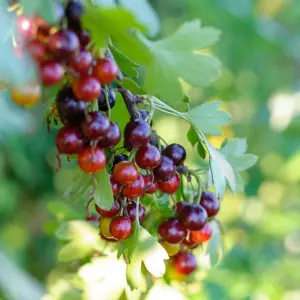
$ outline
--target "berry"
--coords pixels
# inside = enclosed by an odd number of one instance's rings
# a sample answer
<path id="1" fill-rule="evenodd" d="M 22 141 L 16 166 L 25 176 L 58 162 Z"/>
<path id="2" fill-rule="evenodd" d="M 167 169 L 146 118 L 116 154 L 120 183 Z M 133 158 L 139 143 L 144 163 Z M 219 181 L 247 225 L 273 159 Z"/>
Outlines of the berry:
<path id="1" fill-rule="evenodd" d="M 197 243 L 190 238 L 188 240 L 187 236 L 181 243 L 185 246 L 190 249 L 194 249 L 198 247 L 198 243 Z"/>
<path id="2" fill-rule="evenodd" d="M 78 1 L 71 1 L 73 0 L 69 1 L 65 9 L 65 15 L 67 19 L 68 23 L 68 26 L 72 28 L 80 28 L 80 19 L 84 11 L 83 5 Z"/>
<path id="3" fill-rule="evenodd" d="M 139 148 L 137 152 L 136 153 L 135 160 L 138 166 L 143 169 L 147 170 L 151 170 L 159 166 L 161 160 L 161 156 L 160 151 L 156 147 L 151 145 L 151 144 L 146 145 L 146 146 Z"/>
<path id="4" fill-rule="evenodd" d="M 121 187 L 119 183 L 116 181 L 115 180 L 112 176 L 111 174 L 110 176 L 110 182 L 112 190 L 114 196 L 120 191 L 120 187 Z"/>
<path id="5" fill-rule="evenodd" d="M 189 205 L 187 202 L 181 201 L 177 203 L 176 206 L 176 212 L 179 213 L 185 206 Z"/>
<path id="6" fill-rule="evenodd" d="M 105 149 L 113 147 L 118 144 L 121 138 L 121 134 L 120 129 L 116 123 L 112 122 L 110 122 L 110 126 L 107 132 L 103 138 L 99 140 L 98 145 L 101 148 Z"/>
<path id="7" fill-rule="evenodd" d="M 100 218 L 99 223 L 100 234 L 106 238 L 109 239 L 113 239 L 113 237 L 110 232 L 110 230 L 109 230 L 112 219 L 104 217 Z"/>
<path id="8" fill-rule="evenodd" d="M 100 59 L 102 60 L 98 60 L 98 61 L 94 68 L 93 73 L 96 78 L 103 84 L 108 84 L 112 82 L 117 77 L 119 70 L 118 66 L 113 60 L 107 59 Z"/>
<path id="9" fill-rule="evenodd" d="M 145 185 L 143 177 L 141 174 L 138 174 L 138 176 L 136 180 L 133 183 L 125 185 L 122 190 L 122 196 L 131 199 L 136 198 L 142 195 L 145 187 Z"/>
<path id="10" fill-rule="evenodd" d="M 40 62 L 44 60 L 46 56 L 47 53 L 45 45 L 40 40 L 36 39 L 35 39 L 28 42 L 27 47 L 28 52 L 31 56 L 34 59 L 38 62 Z"/>
<path id="11" fill-rule="evenodd" d="M 71 59 L 70 64 L 73 70 L 78 73 L 82 75 L 84 75 L 88 74 L 89 70 L 92 65 L 93 57 L 91 53 L 91 52 L 85 50 L 81 50 L 78 55 L 75 56 Z"/>
<path id="12" fill-rule="evenodd" d="M 108 111 L 108 107 L 106 101 L 106 93 L 105 88 L 106 87 L 102 86 L 101 94 L 98 98 L 98 107 L 100 111 Z M 112 109 L 115 105 L 116 101 L 116 97 L 114 92 L 112 90 L 108 90 L 107 92 L 109 107 Z"/>
<path id="13" fill-rule="evenodd" d="M 143 175 L 144 180 L 145 184 L 145 186 L 144 190 L 145 194 L 153 194 L 157 191 L 158 187 L 158 183 L 157 182 L 154 178 L 153 175 Z"/>
<path id="14" fill-rule="evenodd" d="M 62 127 L 58 132 L 55 139 L 57 149 L 60 154 L 64 154 L 68 155 L 77 154 L 81 152 L 83 150 L 84 146 L 84 141 L 82 137 L 76 128 L 72 127 Z"/>
<path id="15" fill-rule="evenodd" d="M 81 47 L 84 48 L 89 44 L 91 39 L 90 40 L 90 35 L 88 31 L 86 30 L 78 30 L 80 31 L 76 31 L 76 33 L 79 39 Z"/>
<path id="16" fill-rule="evenodd" d="M 186 229 L 193 231 L 201 230 L 205 225 L 207 221 L 207 215 L 206 211 L 201 205 L 197 204 L 190 204 L 188 205 L 187 205 L 181 209 L 178 215 L 178 218 L 183 227 Z"/>
<path id="17" fill-rule="evenodd" d="M 113 237 L 119 240 L 124 240 L 128 238 L 132 233 L 132 223 L 129 218 L 128 218 L 124 216 L 118 216 L 113 218 L 110 224 L 110 232 Z"/>
<path id="18" fill-rule="evenodd" d="M 62 79 L 64 75 L 64 69 L 61 63 L 60 63 L 56 61 L 44 61 L 40 66 L 39 72 L 41 81 L 45 86 L 51 86 L 56 84 L 60 82 Z"/>
<path id="19" fill-rule="evenodd" d="M 163 155 L 164 155 L 170 158 L 174 161 L 175 165 L 177 166 L 183 163 L 186 157 L 186 152 L 184 148 L 181 145 L 177 144 L 170 144 L 172 145 L 168 145 L 164 150 Z"/>
<path id="20" fill-rule="evenodd" d="M 204 207 L 207 212 L 208 217 L 210 218 L 216 216 L 219 211 L 220 207 L 220 202 L 214 193 L 213 193 L 209 191 L 205 191 L 204 193 L 203 191 L 200 201 L 200 205 Z"/>
<path id="21" fill-rule="evenodd" d="M 115 216 L 119 213 L 120 209 L 120 205 L 118 201 L 114 201 L 110 210 L 104 210 L 99 207 L 100 206 L 95 205 L 95 208 L 96 210 L 101 216 L 111 218 Z"/>
<path id="22" fill-rule="evenodd" d="M 69 86 L 64 86 L 58 93 L 56 99 L 56 105 L 60 118 L 70 124 L 78 124 L 85 119 L 85 112 L 87 109 L 87 105 L 85 102 L 77 100 L 74 95 L 71 87 Z"/>
<path id="23" fill-rule="evenodd" d="M 166 266 L 166 270 L 168 277 L 170 280 L 174 280 L 179 282 L 183 282 L 187 280 L 187 275 L 180 273 L 177 272 L 173 265 L 173 261 L 172 260 L 168 260 Z"/>
<path id="24" fill-rule="evenodd" d="M 127 204 L 125 214 L 127 215 L 131 222 L 134 222 L 136 219 L 137 211 L 136 207 L 137 205 L 136 201 L 131 201 Z M 145 218 L 145 209 L 143 205 L 139 204 L 138 213 L 139 218 L 139 222 L 141 225 Z"/>
<path id="25" fill-rule="evenodd" d="M 92 223 L 98 223 L 99 219 L 99 217 L 95 215 L 91 215 L 90 217 L 86 217 L 86 220 Z"/>
<path id="26" fill-rule="evenodd" d="M 11 90 L 11 97 L 13 101 L 17 104 L 22 106 L 29 107 L 35 104 L 40 100 L 41 96 L 41 86 L 35 83 L 30 83 L 22 86 L 14 87 Z"/>
<path id="27" fill-rule="evenodd" d="M 181 252 L 175 256 L 173 265 L 177 272 L 182 274 L 186 274 L 187 275 L 191 273 L 197 268 L 197 264 L 195 256 L 192 253 L 188 252 Z"/>
<path id="28" fill-rule="evenodd" d="M 78 162 L 81 169 L 86 172 L 92 174 L 96 173 L 104 168 L 106 164 L 106 158 L 104 153 L 100 148 L 96 147 L 87 147 L 79 154 L 78 158 Z"/>
<path id="29" fill-rule="evenodd" d="M 165 181 L 170 179 L 175 175 L 176 171 L 174 161 L 169 158 L 165 156 L 162 156 L 161 158 L 161 162 L 159 166 L 153 170 L 154 177 L 158 180 L 162 180 Z"/>
<path id="30" fill-rule="evenodd" d="M 176 173 L 172 178 L 166 181 L 159 181 L 158 186 L 160 190 L 164 193 L 168 194 L 172 194 L 176 192 L 180 186 L 180 177 L 178 173 Z"/>
<path id="31" fill-rule="evenodd" d="M 188 174 L 188 169 L 187 167 L 183 165 L 180 165 L 176 167 L 176 170 L 179 174 L 186 175 Z"/>
<path id="32" fill-rule="evenodd" d="M 210 223 L 206 223 L 204 227 L 199 231 L 195 231 L 191 232 L 191 236 L 194 241 L 200 243 L 206 242 L 207 241 L 211 238 L 212 234 L 212 229 Z"/>
<path id="33" fill-rule="evenodd" d="M 185 237 L 186 235 L 186 231 L 177 219 L 171 218 L 161 223 L 158 228 L 158 232 L 163 239 L 169 243 L 174 244 L 180 243 Z"/>
<path id="34" fill-rule="evenodd" d="M 116 165 L 115 166 L 113 172 L 113 178 L 118 182 L 122 184 L 128 184 L 132 183 L 137 179 L 139 175 L 138 171 L 136 167 L 132 162 L 128 162 L 124 161 L 125 162 L 121 162 Z"/>
<path id="35" fill-rule="evenodd" d="M 159 148 L 159 139 L 157 135 L 155 134 L 151 134 L 150 142 L 149 143 L 154 146 L 158 148 Z"/>
<path id="36" fill-rule="evenodd" d="M 81 128 L 85 136 L 91 140 L 96 140 L 100 138 L 104 138 L 108 132 L 110 127 L 110 123 L 109 119 L 100 112 L 90 112 L 87 117 L 81 124 Z"/>
<path id="37" fill-rule="evenodd" d="M 143 120 L 139 119 L 135 119 L 137 120 L 130 121 L 125 127 L 124 132 L 124 137 L 126 144 L 127 145 L 131 147 L 138 148 L 142 147 L 147 145 L 150 140 L 151 136 L 151 129 L 148 123 Z"/>
<path id="38" fill-rule="evenodd" d="M 160 242 L 161 244 L 167 252 L 170 257 L 176 255 L 180 250 L 180 245 L 178 244 L 172 244 L 165 241 L 162 241 Z"/>
<path id="39" fill-rule="evenodd" d="M 116 155 L 114 158 L 113 164 L 114 166 L 119 163 L 123 161 L 128 161 L 128 159 L 129 159 L 127 155 L 123 154 L 118 154 L 120 155 Z"/>
<path id="40" fill-rule="evenodd" d="M 76 52 L 79 48 L 80 45 L 78 37 L 73 31 L 67 29 L 63 29 L 54 33 L 54 34 L 50 36 L 48 43 L 48 47 L 50 51 L 53 55 L 59 59 L 67 59 L 72 57 Z"/>
<path id="41" fill-rule="evenodd" d="M 91 76 L 84 76 L 76 80 L 73 86 L 73 91 L 75 96 L 79 99 L 86 102 L 89 102 L 96 98 L 100 96 L 101 92 L 101 86 L 97 79 L 95 77 Z"/>

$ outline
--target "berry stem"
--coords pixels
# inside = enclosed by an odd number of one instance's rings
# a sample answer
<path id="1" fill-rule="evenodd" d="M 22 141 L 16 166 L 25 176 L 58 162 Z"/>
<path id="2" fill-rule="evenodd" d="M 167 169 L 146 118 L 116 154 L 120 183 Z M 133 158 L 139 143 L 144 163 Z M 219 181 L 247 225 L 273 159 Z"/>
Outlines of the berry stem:
<path id="1" fill-rule="evenodd" d="M 91 111 L 96 112 L 100 111 L 99 110 L 98 104 L 98 100 L 97 99 L 93 99 L 95 100 L 92 100 L 91 107 Z"/>
<path id="2" fill-rule="evenodd" d="M 140 225 L 139 220 L 139 209 L 140 199 L 139 196 L 136 200 L 136 213 L 137 211 L 136 216 L 136 220 L 134 221 L 136 221 L 138 225 Z"/>
<path id="3" fill-rule="evenodd" d="M 108 117 L 110 120 L 111 116 L 111 109 L 109 101 L 108 92 L 108 87 L 109 86 L 105 85 L 105 98 L 108 111 Z"/>
<path id="4" fill-rule="evenodd" d="M 91 199 L 86 203 L 85 208 L 85 214 L 87 219 L 91 217 L 91 215 L 89 209 L 90 206 L 94 200 L 93 198 Z"/>
<path id="5" fill-rule="evenodd" d="M 188 175 L 194 177 L 197 183 L 198 187 L 196 196 L 194 196 L 194 200 L 197 201 L 198 201 L 199 198 L 202 193 L 203 188 L 202 186 L 202 182 L 200 177 L 195 171 L 191 170 L 187 171 L 189 172 Z"/>

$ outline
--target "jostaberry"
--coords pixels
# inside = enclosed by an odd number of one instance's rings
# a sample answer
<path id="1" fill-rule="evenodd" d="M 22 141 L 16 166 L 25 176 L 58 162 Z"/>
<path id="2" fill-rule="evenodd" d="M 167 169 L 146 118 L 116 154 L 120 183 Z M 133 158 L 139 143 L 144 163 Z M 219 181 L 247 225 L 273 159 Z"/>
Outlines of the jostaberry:
<path id="1" fill-rule="evenodd" d="M 186 153 L 185 148 L 178 144 L 170 144 L 172 145 L 168 145 L 164 150 L 163 154 L 173 160 L 176 166 L 177 166 L 183 163 L 186 158 Z"/>
<path id="2" fill-rule="evenodd" d="M 201 205 L 197 204 L 191 204 L 187 205 L 181 209 L 178 215 L 178 219 L 185 229 L 193 231 L 201 230 L 205 225 L 207 221 L 207 213 L 206 211 Z"/>
<path id="3" fill-rule="evenodd" d="M 115 216 L 119 213 L 120 209 L 120 203 L 118 201 L 114 201 L 110 210 L 104 210 L 99 207 L 100 206 L 95 205 L 95 208 L 96 210 L 101 216 L 111 218 Z"/>
<path id="4" fill-rule="evenodd" d="M 110 232 L 112 236 L 118 240 L 125 240 L 125 239 L 129 238 L 132 233 L 132 223 L 129 218 L 128 218 L 124 216 L 118 216 L 113 218 L 110 224 Z"/>
<path id="5" fill-rule="evenodd" d="M 103 113 L 99 112 L 93 112 L 89 113 L 86 119 L 82 122 L 81 127 L 84 134 L 87 138 L 92 139 L 90 140 L 104 139 L 108 132 L 110 127 L 110 122 L 109 120 Z"/>
<path id="6" fill-rule="evenodd" d="M 171 218 L 161 223 L 158 228 L 158 232 L 163 239 L 169 243 L 174 244 L 180 243 L 185 237 L 186 235 L 186 231 L 184 228 L 177 219 Z"/>
<path id="7" fill-rule="evenodd" d="M 106 157 L 103 151 L 98 147 L 87 147 L 79 154 L 78 158 L 78 162 L 81 169 L 86 172 L 92 174 L 94 174 L 101 170 L 105 168 L 106 162 Z"/>
<path id="8" fill-rule="evenodd" d="M 125 127 L 124 131 L 124 135 L 125 143 L 127 147 L 139 148 L 147 145 L 150 140 L 151 134 L 151 129 L 148 123 L 143 120 L 139 119 L 135 119 L 137 120 L 130 121 Z"/>
<path id="9" fill-rule="evenodd" d="M 113 172 L 113 178 L 117 181 L 122 184 L 129 184 L 135 182 L 139 175 L 137 168 L 132 162 L 128 162 L 124 161 L 115 165 Z"/>
<path id="10" fill-rule="evenodd" d="M 153 176 L 154 175 L 143 175 L 144 180 L 145 184 L 145 186 L 144 190 L 145 194 L 153 194 L 157 191 L 158 187 L 158 183 L 157 182 Z"/>
<path id="11" fill-rule="evenodd" d="M 176 171 L 175 165 L 172 159 L 169 158 L 165 156 L 162 156 L 161 159 L 160 165 L 156 168 L 153 171 L 154 176 L 157 180 L 161 180 L 165 181 L 168 180 L 174 176 Z"/>
<path id="12" fill-rule="evenodd" d="M 197 231 L 191 232 L 191 236 L 194 241 L 200 243 L 206 242 L 207 241 L 211 238 L 212 234 L 212 229 L 210 223 L 208 223 L 210 222 L 206 223 L 204 227 L 199 231 Z"/>
<path id="13" fill-rule="evenodd" d="M 193 272 L 197 267 L 197 262 L 195 256 L 190 252 L 188 252 L 182 251 L 175 256 L 173 265 L 177 272 L 183 274 L 187 275 Z"/>
<path id="14" fill-rule="evenodd" d="M 142 195 L 145 187 L 145 185 L 143 177 L 140 173 L 137 178 L 133 183 L 125 185 L 122 190 L 122 196 L 127 198 L 132 199 L 136 198 Z"/>
<path id="15" fill-rule="evenodd" d="M 56 84 L 60 82 L 62 79 L 64 75 L 64 69 L 62 65 L 62 64 L 57 61 L 47 60 L 49 61 L 44 61 L 40 66 L 39 73 L 41 82 L 46 86 L 51 86 Z"/>
<path id="16" fill-rule="evenodd" d="M 131 201 L 127 204 L 125 212 L 127 216 L 128 216 L 132 223 L 133 222 L 136 220 L 137 212 L 137 202 L 135 201 Z M 138 212 L 139 222 L 141 225 L 145 218 L 145 213 L 146 213 L 145 209 L 143 205 L 139 203 L 139 204 Z"/>
<path id="17" fill-rule="evenodd" d="M 92 65 L 93 59 L 91 52 L 85 50 L 81 50 L 78 54 L 71 59 L 70 64 L 70 65 L 74 71 L 82 75 L 87 75 Z"/>
<path id="18" fill-rule="evenodd" d="M 180 177 L 178 173 L 176 173 L 173 177 L 166 181 L 159 181 L 158 185 L 160 190 L 164 193 L 168 194 L 172 194 L 176 192 L 180 186 Z"/>
<path id="19" fill-rule="evenodd" d="M 106 58 L 104 59 L 98 60 L 97 64 L 94 67 L 93 73 L 96 78 L 103 84 L 108 84 L 115 80 L 118 74 L 119 70 L 118 66 L 113 60 L 107 59 Z"/>
<path id="20" fill-rule="evenodd" d="M 101 86 L 99 82 L 95 77 L 91 76 L 83 76 L 76 80 L 73 86 L 73 91 L 75 96 L 79 99 L 86 102 L 89 102 L 96 98 L 100 96 L 101 92 Z"/>
<path id="21" fill-rule="evenodd" d="M 121 186 L 113 177 L 114 176 L 110 175 L 110 182 L 112 190 L 114 196 L 118 194 L 120 190 Z"/>
<path id="22" fill-rule="evenodd" d="M 128 159 L 129 159 L 127 155 L 123 154 L 119 154 L 114 157 L 113 165 L 115 165 L 123 161 L 128 161 Z"/>
<path id="23" fill-rule="evenodd" d="M 156 147 L 151 145 L 151 144 L 146 145 L 146 146 L 139 148 L 137 152 L 136 153 L 135 160 L 138 166 L 143 169 L 147 170 L 151 170 L 159 166 L 161 160 L 161 156 L 160 151 Z"/>
<path id="24" fill-rule="evenodd" d="M 106 93 L 105 88 L 103 85 L 102 88 L 100 96 L 98 98 L 98 107 L 100 111 L 108 111 L 108 108 L 106 100 Z M 115 105 L 116 101 L 116 97 L 115 93 L 111 90 L 108 90 L 107 93 L 109 106 L 111 110 Z"/>
<path id="25" fill-rule="evenodd" d="M 220 207 L 220 202 L 215 194 L 209 191 L 204 191 L 201 196 L 200 201 L 200 205 L 202 205 L 205 209 L 209 218 L 216 216 L 219 211 Z"/>
<path id="26" fill-rule="evenodd" d="M 119 127 L 116 123 L 112 122 L 110 122 L 110 125 L 107 132 L 104 136 L 105 137 L 100 138 L 98 144 L 99 147 L 104 149 L 111 148 L 117 145 L 119 142 L 121 138 L 121 132 Z"/>

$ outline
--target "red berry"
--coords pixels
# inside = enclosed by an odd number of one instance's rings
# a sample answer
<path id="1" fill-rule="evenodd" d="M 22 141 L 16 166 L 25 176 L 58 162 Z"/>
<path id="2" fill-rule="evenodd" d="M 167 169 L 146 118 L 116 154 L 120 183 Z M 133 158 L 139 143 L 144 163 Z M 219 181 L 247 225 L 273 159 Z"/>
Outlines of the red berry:
<path id="1" fill-rule="evenodd" d="M 185 246 L 190 249 L 193 249 L 197 248 L 197 247 L 199 244 L 192 240 L 191 237 L 189 239 L 186 237 L 181 243 Z"/>
<path id="2" fill-rule="evenodd" d="M 118 65 L 112 60 L 106 59 L 102 59 L 98 61 L 94 68 L 93 73 L 96 78 L 103 84 L 108 84 L 112 82 L 117 77 L 119 70 Z"/>
<path id="3" fill-rule="evenodd" d="M 62 127 L 57 134 L 55 140 L 57 148 L 60 154 L 64 154 L 68 155 L 77 154 L 81 152 L 83 150 L 84 146 L 84 141 L 82 137 L 76 128 L 70 127 Z"/>
<path id="4" fill-rule="evenodd" d="M 183 207 L 186 207 L 184 206 L 188 205 L 188 203 L 183 201 L 181 201 L 177 203 L 176 206 L 176 212 L 179 213 Z"/>
<path id="5" fill-rule="evenodd" d="M 132 162 L 128 162 L 124 161 L 119 163 L 114 167 L 113 174 L 113 178 L 118 182 L 122 184 L 128 184 L 132 183 L 138 178 L 139 174 L 137 168 Z"/>
<path id="6" fill-rule="evenodd" d="M 177 144 L 172 144 L 170 145 L 169 145 L 164 149 L 163 154 L 164 155 L 170 158 L 174 161 L 175 165 L 177 166 L 183 163 L 186 157 L 186 152 L 184 148 L 181 145 Z"/>
<path id="7" fill-rule="evenodd" d="M 186 235 L 186 231 L 177 219 L 171 218 L 161 223 L 158 228 L 158 232 L 163 239 L 169 243 L 174 244 L 179 243 L 184 239 Z"/>
<path id="8" fill-rule="evenodd" d="M 193 231 L 197 231 L 202 229 L 205 225 L 207 221 L 207 215 L 206 211 L 201 205 L 197 204 L 190 204 L 188 205 L 187 205 L 181 209 L 178 215 L 178 219 L 185 229 Z"/>
<path id="9" fill-rule="evenodd" d="M 204 207 L 207 212 L 209 218 L 216 216 L 219 211 L 220 207 L 220 202 L 214 193 L 213 193 L 209 191 L 205 191 L 204 193 L 203 191 L 200 201 L 200 205 Z"/>
<path id="10" fill-rule="evenodd" d="M 73 56 L 79 48 L 79 40 L 76 34 L 72 31 L 67 29 L 63 29 L 54 33 L 54 34 L 50 36 L 48 44 L 48 47 L 51 53 L 55 56 L 60 59 L 67 59 Z"/>
<path id="11" fill-rule="evenodd" d="M 160 190 L 164 193 L 171 194 L 175 193 L 178 189 L 180 186 L 180 177 L 178 173 L 176 173 L 172 178 L 166 181 L 159 181 L 158 185 Z"/>
<path id="12" fill-rule="evenodd" d="M 89 76 L 84 76 L 76 80 L 73 86 L 73 91 L 75 96 L 79 99 L 86 102 L 89 102 L 96 98 L 100 96 L 101 92 L 101 86 L 99 82 L 95 77 Z"/>
<path id="13" fill-rule="evenodd" d="M 119 240 L 124 240 L 128 238 L 129 238 L 132 233 L 132 223 L 129 218 L 128 218 L 124 216 L 118 216 L 113 218 L 110 224 L 110 232 L 113 237 Z"/>
<path id="14" fill-rule="evenodd" d="M 71 58 L 70 65 L 74 71 L 82 75 L 87 75 L 91 66 L 92 66 L 93 58 L 91 52 L 85 50 L 81 50 L 78 55 L 74 56 L 72 59 Z"/>
<path id="15" fill-rule="evenodd" d="M 212 234 L 212 229 L 210 223 L 206 223 L 204 227 L 199 231 L 195 231 L 191 232 L 191 236 L 194 241 L 200 243 L 206 242 L 207 241 L 211 238 Z"/>
<path id="16" fill-rule="evenodd" d="M 110 176 L 110 182 L 112 190 L 114 196 L 120 191 L 120 187 L 121 187 L 119 183 L 116 181 L 115 180 L 112 176 L 111 174 Z"/>
<path id="17" fill-rule="evenodd" d="M 153 173 L 156 179 L 165 181 L 170 179 L 175 175 L 176 171 L 175 165 L 173 161 L 169 158 L 165 156 L 162 156 L 161 158 L 161 162 L 159 166 L 153 170 Z"/>
<path id="18" fill-rule="evenodd" d="M 64 69 L 61 63 L 60 63 L 56 61 L 46 61 L 41 64 L 39 72 L 41 81 L 45 86 L 49 86 L 54 85 L 60 82 L 62 79 L 64 75 Z"/>
<path id="19" fill-rule="evenodd" d="M 183 274 L 187 275 L 191 273 L 197 268 L 197 264 L 195 256 L 192 253 L 188 252 L 181 252 L 175 256 L 174 261 L 174 265 L 173 265 L 177 272 Z"/>
<path id="20" fill-rule="evenodd" d="M 136 198 L 142 195 L 144 191 L 145 185 L 143 177 L 140 173 L 138 176 L 138 177 L 133 183 L 125 185 L 122 190 L 122 196 L 131 199 Z"/>
<path id="21" fill-rule="evenodd" d="M 151 170 L 159 166 L 161 160 L 161 156 L 160 151 L 155 147 L 150 144 L 147 145 L 138 149 L 137 154 L 136 152 L 135 160 L 138 166 L 143 169 L 147 170 Z"/>
<path id="22" fill-rule="evenodd" d="M 56 107 L 58 111 L 60 118 L 70 124 L 78 125 L 76 124 L 78 124 L 85 119 L 85 112 L 87 109 L 87 103 L 80 101 L 77 100 L 74 95 L 71 87 L 69 86 L 63 86 L 63 87 L 58 93 L 56 97 Z"/>
<path id="23" fill-rule="evenodd" d="M 109 120 L 103 113 L 99 112 L 92 112 L 90 113 L 89 113 L 86 119 L 81 124 L 81 128 L 83 132 L 84 135 L 91 140 L 96 140 L 100 138 L 104 138 L 108 132 L 110 127 L 110 122 Z"/>
<path id="24" fill-rule="evenodd" d="M 46 56 L 47 53 L 45 45 L 40 40 L 36 39 L 28 42 L 27 46 L 28 52 L 31 56 L 33 58 L 38 62 L 40 62 L 44 60 Z"/>
<path id="25" fill-rule="evenodd" d="M 101 170 L 105 168 L 106 162 L 106 158 L 104 153 L 100 148 L 96 147 L 87 147 L 79 154 L 78 158 L 78 162 L 81 169 L 86 172 L 92 174 L 96 173 Z"/>
<path id="26" fill-rule="evenodd" d="M 139 148 L 145 146 L 149 143 L 151 136 L 151 129 L 148 123 L 143 120 L 139 119 L 131 121 L 126 125 L 126 126 L 124 130 L 124 137 L 126 145 L 129 147 Z"/>
<path id="27" fill-rule="evenodd" d="M 86 217 L 86 220 L 92 223 L 96 223 L 97 224 L 99 220 L 99 217 L 95 215 L 91 215 L 90 217 Z"/>
<path id="28" fill-rule="evenodd" d="M 126 213 L 127 217 L 128 216 L 132 223 L 133 222 L 136 220 L 137 211 L 136 206 L 137 208 L 137 204 L 136 201 L 131 201 L 127 204 L 125 213 Z M 139 204 L 138 213 L 139 218 L 139 222 L 141 225 L 145 218 L 145 209 L 143 205 Z"/>
<path id="29" fill-rule="evenodd" d="M 114 201 L 110 210 L 104 210 L 99 207 L 100 206 L 95 205 L 95 208 L 96 210 L 101 216 L 111 218 L 115 216 L 119 213 L 120 209 L 120 205 L 118 201 Z"/>
<path id="30" fill-rule="evenodd" d="M 105 149 L 113 147 L 118 144 L 121 138 L 121 133 L 120 129 L 116 123 L 112 122 L 110 122 L 110 126 L 107 132 L 104 137 L 99 140 L 98 145 L 101 148 Z"/>
<path id="31" fill-rule="evenodd" d="M 153 175 L 143 175 L 144 180 L 145 184 L 145 186 L 144 190 L 145 194 L 153 194 L 157 191 L 158 187 L 158 183 L 157 182 L 154 178 Z"/>

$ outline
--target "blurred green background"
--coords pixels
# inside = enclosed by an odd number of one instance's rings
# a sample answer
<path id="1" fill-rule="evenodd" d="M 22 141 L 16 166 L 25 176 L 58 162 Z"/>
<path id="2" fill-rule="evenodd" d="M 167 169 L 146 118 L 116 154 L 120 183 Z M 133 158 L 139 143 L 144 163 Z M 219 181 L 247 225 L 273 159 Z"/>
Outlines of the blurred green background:
<path id="1" fill-rule="evenodd" d="M 300 299 L 300 177 L 300 81 L 300 47 L 299 22 L 300 2 L 296 0 L 238 0 L 152 0 L 152 4 L 162 21 L 162 33 L 167 34 L 173 31 L 186 20 L 200 18 L 203 24 L 219 28 L 222 32 L 221 40 L 212 49 L 214 53 L 223 63 L 223 76 L 210 87 L 200 91 L 186 87 L 195 104 L 214 99 L 223 99 L 225 108 L 231 112 L 234 121 L 230 127 L 223 129 L 223 137 L 210 139 L 216 147 L 226 137 L 248 137 L 249 152 L 259 156 L 259 162 L 244 177 L 247 183 L 245 193 L 234 196 L 228 193 L 223 202 L 219 219 L 224 225 L 226 236 L 225 241 L 226 255 L 222 263 L 203 276 L 199 274 L 198 282 L 184 287 L 189 299 L 212 299 L 295 300 Z M 48 203 L 55 200 L 63 201 L 60 196 L 64 183 L 64 174 L 54 175 L 55 154 L 54 133 L 48 134 L 44 124 L 30 114 L 16 107 L 8 100 L 1 103 L 0 116 L 0 250 L 21 268 L 43 283 L 55 263 L 56 240 L 44 230 L 45 224 L 51 217 L 47 209 Z M 170 117 L 157 118 L 155 123 L 158 130 L 170 143 L 176 141 L 188 147 L 189 162 L 196 164 L 192 150 L 184 136 L 179 134 L 182 124 Z"/>

